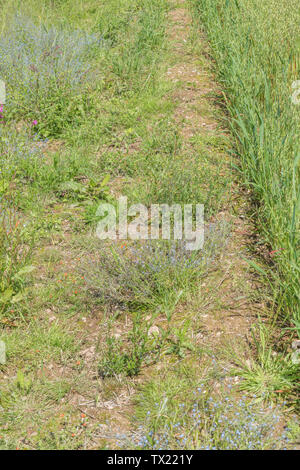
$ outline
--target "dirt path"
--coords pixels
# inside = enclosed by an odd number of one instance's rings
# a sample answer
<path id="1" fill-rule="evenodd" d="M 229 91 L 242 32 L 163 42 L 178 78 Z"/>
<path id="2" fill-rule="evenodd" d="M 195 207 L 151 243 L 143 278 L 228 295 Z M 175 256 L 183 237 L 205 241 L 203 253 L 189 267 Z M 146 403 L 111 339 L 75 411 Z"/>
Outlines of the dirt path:
<path id="1" fill-rule="evenodd" d="M 242 259 L 247 257 L 251 240 L 252 228 L 246 219 L 247 200 L 233 180 L 232 181 L 228 196 L 226 207 L 217 215 L 216 219 L 229 221 L 233 224 L 229 244 L 221 262 L 222 268 L 218 274 L 217 278 L 208 280 L 209 291 L 212 287 L 215 295 L 217 291 L 218 302 L 213 294 L 211 299 L 204 303 L 206 311 L 202 315 L 205 319 L 205 341 L 211 345 L 221 341 L 230 342 L 234 339 L 245 338 L 248 334 L 250 325 L 255 319 L 257 311 L 261 311 L 262 306 L 254 301 L 254 293 L 257 286 L 249 271 L 249 264 Z M 192 20 L 186 1 L 179 1 L 169 14 L 170 21 L 169 36 L 173 43 L 172 65 L 168 69 L 167 74 L 173 81 L 180 82 L 180 87 L 174 96 L 177 102 L 175 118 L 181 125 L 182 136 L 185 148 L 189 148 L 194 135 L 207 135 L 211 140 L 213 136 L 227 133 L 220 120 L 215 117 L 220 111 L 216 106 L 215 96 L 220 92 L 213 76 L 211 63 L 207 59 L 207 45 L 204 37 L 196 39 L 201 43 L 202 53 L 195 54 L 191 48 Z M 223 152 L 217 156 L 230 164 L 227 154 Z M 231 179 L 235 180 L 235 175 L 231 174 Z M 212 153 L 216 150 L 211 148 Z"/>
<path id="2" fill-rule="evenodd" d="M 226 189 L 226 203 L 221 210 L 210 222 L 226 221 L 232 227 L 229 240 L 220 262 L 219 268 L 207 277 L 200 287 L 202 299 L 194 314 L 193 325 L 193 337 L 198 346 L 209 351 L 226 371 L 232 367 L 232 351 L 240 352 L 248 342 L 250 327 L 256 321 L 257 313 L 262 311 L 262 307 L 255 298 L 255 292 L 258 285 L 250 272 L 248 263 L 244 259 L 249 256 L 248 248 L 251 243 L 252 229 L 245 216 L 247 208 L 247 198 L 233 180 L 235 175 L 230 174 L 231 184 Z M 193 139 L 198 136 L 209 142 L 214 142 L 215 138 L 225 137 L 225 142 L 230 144 L 226 130 L 222 125 L 222 112 L 216 104 L 215 98 L 220 91 L 214 79 L 207 53 L 207 45 L 204 38 L 197 37 L 197 44 L 201 44 L 201 50 L 196 53 L 193 38 L 193 22 L 185 0 L 175 3 L 169 14 L 170 62 L 166 71 L 166 78 L 177 84 L 176 89 L 172 96 L 176 103 L 174 118 L 180 129 L 183 151 L 194 159 Z M 116 434 L 127 435 L 131 428 L 130 421 L 134 408 L 131 403 L 132 397 L 136 394 L 131 386 L 126 389 L 121 383 L 122 393 L 109 402 L 111 426 L 109 438 L 107 429 L 103 436 L 107 436 L 111 446 Z M 217 152 L 217 157 L 223 164 L 222 172 L 228 172 L 230 162 L 225 148 L 216 150 L 215 145 L 207 145 L 212 156 Z M 152 373 L 164 374 L 161 363 L 154 371 L 148 370 L 134 382 L 138 386 L 150 379 Z M 181 314 L 189 313 L 190 306 L 186 306 Z M 91 415 L 94 410 L 86 408 Z"/>

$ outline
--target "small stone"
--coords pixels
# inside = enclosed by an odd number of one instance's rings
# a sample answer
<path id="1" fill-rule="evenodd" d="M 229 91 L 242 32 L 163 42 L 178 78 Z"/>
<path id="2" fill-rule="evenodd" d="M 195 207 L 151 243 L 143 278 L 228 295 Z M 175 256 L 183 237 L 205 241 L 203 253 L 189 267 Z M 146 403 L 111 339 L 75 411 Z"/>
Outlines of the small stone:
<path id="1" fill-rule="evenodd" d="M 291 356 L 291 360 L 294 365 L 296 365 L 300 364 L 300 349 L 298 350 L 293 351 L 292 355 Z"/>
<path id="2" fill-rule="evenodd" d="M 300 340 L 294 340 L 292 343 L 292 349 L 295 350 L 300 350 Z"/>
<path id="3" fill-rule="evenodd" d="M 86 361 L 92 360 L 95 354 L 96 350 L 95 346 L 92 346 L 80 352 L 80 356 L 85 358 Z"/>
<path id="4" fill-rule="evenodd" d="M 154 325 L 155 326 L 150 327 L 149 331 L 148 332 L 148 336 L 158 336 L 160 333 L 160 331 L 158 327 Z"/>

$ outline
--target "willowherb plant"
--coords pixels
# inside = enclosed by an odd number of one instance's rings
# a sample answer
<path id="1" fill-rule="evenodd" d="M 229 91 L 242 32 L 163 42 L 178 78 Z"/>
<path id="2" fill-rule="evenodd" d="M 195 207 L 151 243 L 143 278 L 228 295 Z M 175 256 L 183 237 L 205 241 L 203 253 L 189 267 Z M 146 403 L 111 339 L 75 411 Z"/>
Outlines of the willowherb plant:
<path id="1" fill-rule="evenodd" d="M 142 313 L 136 313 L 132 319 L 132 329 L 127 333 L 126 338 L 119 339 L 117 338 L 109 332 L 109 333 L 106 339 L 106 349 L 98 367 L 99 375 L 103 378 L 112 376 L 124 373 L 129 376 L 138 375 L 143 364 L 156 351 L 151 351 L 150 341 L 148 335 L 151 324 L 152 323 L 144 319 Z"/>
<path id="2" fill-rule="evenodd" d="M 10 181 L 19 177 L 24 179 L 33 177 L 33 167 L 40 166 L 41 161 L 44 157 L 42 150 L 46 143 L 46 141 L 41 141 L 38 135 L 33 135 L 25 129 L 18 131 L 12 127 L 0 127 L 0 194 L 4 194 L 8 188 Z"/>
<path id="3" fill-rule="evenodd" d="M 17 14 L 11 23 L 9 31 L 4 33 L 0 39 L 0 77 L 6 84 L 7 93 L 5 110 L 8 117 L 23 117 L 30 116 L 37 120 L 40 129 L 48 113 L 54 118 L 52 111 L 63 113 L 62 121 L 68 121 L 65 108 L 70 107 L 70 96 L 75 93 L 82 94 L 80 87 L 87 82 L 90 70 L 89 59 L 92 51 L 102 46 L 101 36 L 97 34 L 88 34 L 82 31 L 67 31 L 55 26 L 46 27 L 42 24 L 35 24 L 31 19 Z"/>
<path id="4" fill-rule="evenodd" d="M 30 87 L 35 84 L 37 78 L 41 87 L 47 87 L 50 78 L 54 78 L 58 84 L 60 80 L 66 79 L 69 85 L 74 86 L 81 83 L 86 75 L 87 71 L 86 56 L 89 54 L 90 48 L 101 44 L 102 40 L 97 34 L 88 34 L 78 30 L 74 31 L 65 31 L 54 26 L 47 28 L 43 25 L 36 25 L 33 21 L 28 18 L 17 15 L 11 25 L 12 28 L 10 32 L 1 38 L 0 44 L 1 72 L 13 81 L 17 78 L 22 80 L 20 83 L 28 88 L 28 93 L 31 93 Z"/>
<path id="5" fill-rule="evenodd" d="M 25 229 L 24 224 L 21 217 L 18 213 L 15 208 L 11 207 L 2 196 L 0 202 L 0 318 L 8 310 L 10 306 L 14 307 L 25 299 L 25 287 L 27 275 L 34 269 L 29 264 L 31 247 L 28 243 L 24 243 L 23 237 L 23 233 Z"/>

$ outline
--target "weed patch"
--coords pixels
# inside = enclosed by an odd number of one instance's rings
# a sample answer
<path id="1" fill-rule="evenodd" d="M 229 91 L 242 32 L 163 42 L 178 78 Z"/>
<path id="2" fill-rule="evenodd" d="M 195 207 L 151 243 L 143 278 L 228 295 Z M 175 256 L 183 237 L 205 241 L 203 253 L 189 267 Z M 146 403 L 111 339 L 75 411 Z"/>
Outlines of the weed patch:
<path id="1" fill-rule="evenodd" d="M 208 230 L 204 249 L 199 251 L 191 251 L 187 250 L 184 242 L 150 241 L 143 244 L 125 245 L 121 248 L 111 248 L 96 254 L 95 258 L 89 262 L 89 266 L 83 271 L 89 288 L 102 304 L 127 307 L 131 309 L 142 308 L 146 309 L 173 305 L 179 295 L 183 299 L 194 290 L 197 283 L 212 268 L 226 242 L 226 226 L 215 226 Z"/>

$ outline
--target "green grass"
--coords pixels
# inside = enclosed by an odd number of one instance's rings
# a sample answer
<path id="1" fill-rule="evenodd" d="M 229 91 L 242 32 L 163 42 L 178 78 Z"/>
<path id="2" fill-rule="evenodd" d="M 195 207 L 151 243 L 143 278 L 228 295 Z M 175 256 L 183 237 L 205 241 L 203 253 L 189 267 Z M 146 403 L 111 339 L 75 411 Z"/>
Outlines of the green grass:
<path id="1" fill-rule="evenodd" d="M 237 164 L 246 184 L 252 192 L 257 224 L 262 240 L 268 244 L 270 252 L 274 252 L 271 269 L 265 275 L 269 280 L 275 303 L 275 314 L 288 324 L 299 325 L 300 278 L 299 263 L 300 204 L 299 179 L 299 123 L 300 113 L 299 108 L 291 102 L 292 82 L 299 79 L 299 6 L 297 0 L 289 0 L 285 2 L 274 0 L 263 4 L 255 0 L 237 1 L 217 0 L 212 1 L 200 0 L 191 0 L 195 17 L 202 24 L 209 38 L 219 80 L 226 93 L 226 105 L 230 118 L 228 122 L 236 140 Z"/>
<path id="2" fill-rule="evenodd" d="M 22 67 L 0 67 L 0 78 L 7 81 L 8 98 L 0 125 L 0 205 L 0 338 L 6 343 L 7 363 L 0 366 L 0 449 L 67 449 L 103 448 L 113 446 L 115 441 L 100 437 L 101 426 L 109 431 L 120 427 L 119 403 L 126 408 L 135 392 L 134 411 L 124 425 L 129 448 L 157 448 L 162 437 L 165 448 L 229 447 L 228 435 L 233 440 L 232 448 L 237 447 L 237 431 L 244 432 L 241 448 L 271 448 L 275 446 L 268 413 L 251 404 L 253 394 L 265 392 L 266 401 L 274 399 L 275 388 L 282 385 L 291 366 L 284 350 L 282 362 L 272 356 L 268 338 L 265 349 L 252 352 L 253 366 L 250 374 L 243 361 L 237 370 L 248 396 L 240 407 L 246 414 L 224 430 L 220 414 L 230 415 L 225 396 L 231 402 L 238 392 L 229 390 L 217 398 L 213 385 L 218 385 L 228 374 L 206 359 L 213 354 L 214 344 L 202 346 L 196 337 L 205 329 L 206 317 L 223 308 L 222 287 L 227 276 L 221 265 L 226 253 L 230 224 L 218 222 L 224 211 L 231 211 L 232 175 L 228 166 L 231 137 L 219 129 L 201 131 L 192 137 L 182 135 L 184 116 L 175 116 L 178 103 L 174 95 L 184 84 L 168 78 L 167 70 L 179 61 L 187 62 L 195 51 L 200 54 L 196 67 L 211 70 L 198 39 L 198 24 L 193 26 L 183 56 L 177 54 L 168 36 L 170 3 L 163 0 L 29 0 L 12 3 L 0 0 L 0 46 L 9 40 L 10 51 L 19 54 L 16 45 L 22 43 Z M 181 245 L 167 242 L 147 243 L 106 244 L 94 239 L 98 205 L 103 202 L 115 204 L 119 195 L 127 195 L 129 203 L 204 203 L 209 235 L 203 252 L 186 254 Z M 224 114 L 211 101 L 215 93 L 210 93 L 195 111 L 195 121 L 199 117 L 219 123 Z M 243 428 L 250 415 L 258 420 L 260 431 L 266 423 L 267 431 L 251 444 Z M 199 427 L 190 415 L 196 402 L 204 422 Z M 195 398 L 193 391 L 206 382 L 208 399 Z M 294 368 L 286 386 L 288 398 L 295 392 Z M 77 82 L 77 60 L 88 72 Z M 221 409 L 216 415 L 208 406 L 209 395 Z M 93 408 L 94 420 L 82 413 L 81 406 Z M 285 279 L 282 271 L 276 287 L 279 292 Z M 23 25 L 18 32 L 11 27 L 20 19 Z M 151 440 L 137 445 L 141 433 Z M 48 81 L 48 63 L 56 71 Z M 294 299 L 291 295 L 287 307 L 292 310 Z M 55 35 L 55 50 L 48 42 Z M 183 439 L 178 441 L 178 420 Z M 58 60 L 57 51 L 61 51 L 65 61 Z M 286 180 L 283 191 L 287 191 L 291 180 Z M 36 66 L 27 68 L 28 57 Z M 292 283 L 285 294 L 292 292 Z"/>
<path id="3" fill-rule="evenodd" d="M 217 450 L 279 449 L 286 445 L 284 435 L 278 425 L 280 418 L 280 410 L 275 407 L 265 408 L 247 400 L 246 396 L 237 396 L 232 393 L 230 384 L 222 385 L 222 371 L 215 364 L 208 375 L 207 369 L 196 369 L 191 365 L 181 365 L 160 373 L 160 377 L 154 377 L 143 386 L 141 391 L 137 398 L 137 403 L 135 419 L 136 428 L 129 446 L 136 449 L 188 449 Z M 213 390 L 212 383 L 219 384 L 217 392 Z M 208 365 L 206 360 L 202 364 Z"/>
<path id="4" fill-rule="evenodd" d="M 127 243 L 118 249 L 111 246 L 105 247 L 102 243 L 97 252 L 99 244 L 95 245 L 91 258 L 86 253 L 86 261 L 82 269 L 86 282 L 86 286 L 98 300 L 98 302 L 110 307 L 124 306 L 130 310 L 137 309 L 158 311 L 162 309 L 172 310 L 180 297 L 183 302 L 198 288 L 199 283 L 218 263 L 220 257 L 226 245 L 229 229 L 226 225 L 221 224 L 209 232 L 207 231 L 203 251 L 187 251 L 184 242 L 180 241 L 153 240 L 132 244 Z"/>
<path id="5" fill-rule="evenodd" d="M 254 325 L 252 330 L 253 346 L 254 351 L 249 355 L 250 359 L 246 360 L 242 357 L 235 356 L 233 359 L 239 367 L 232 372 L 243 379 L 240 385 L 240 390 L 250 392 L 255 398 L 257 402 L 263 401 L 276 402 L 279 395 L 289 401 L 295 400 L 299 391 L 300 384 L 299 379 L 299 366 L 291 360 L 291 354 L 287 352 L 287 347 L 285 350 L 275 352 L 270 346 L 272 343 L 272 329 L 262 324 Z"/>

